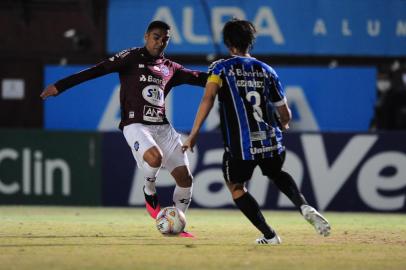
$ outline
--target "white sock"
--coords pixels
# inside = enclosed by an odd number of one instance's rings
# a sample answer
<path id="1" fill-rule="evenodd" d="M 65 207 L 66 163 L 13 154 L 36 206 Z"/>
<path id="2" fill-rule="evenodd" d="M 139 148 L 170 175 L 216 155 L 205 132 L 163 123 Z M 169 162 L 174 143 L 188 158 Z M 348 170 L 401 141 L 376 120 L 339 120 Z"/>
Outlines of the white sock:
<path id="1" fill-rule="evenodd" d="M 181 210 L 185 213 L 189 206 L 191 202 L 193 186 L 193 182 L 192 185 L 190 187 L 184 188 L 177 185 L 176 186 L 173 193 L 173 201 L 176 207 Z"/>
<path id="2" fill-rule="evenodd" d="M 152 167 L 146 162 L 145 161 L 143 165 L 144 181 L 144 190 L 147 195 L 152 195 L 156 193 L 156 189 L 155 184 L 156 178 L 160 169 L 160 167 L 155 167 L 157 168 Z"/>

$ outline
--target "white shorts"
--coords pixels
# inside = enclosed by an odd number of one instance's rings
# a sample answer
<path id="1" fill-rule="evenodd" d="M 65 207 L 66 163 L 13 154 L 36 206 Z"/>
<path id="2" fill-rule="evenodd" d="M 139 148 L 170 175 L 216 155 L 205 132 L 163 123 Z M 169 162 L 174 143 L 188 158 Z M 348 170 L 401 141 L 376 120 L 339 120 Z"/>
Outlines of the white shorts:
<path id="1" fill-rule="evenodd" d="M 124 127 L 123 132 L 125 138 L 132 151 L 132 153 L 136 161 L 139 168 L 142 168 L 144 163 L 143 157 L 145 152 L 152 147 L 156 146 L 162 155 L 162 167 L 164 167 L 171 173 L 176 167 L 183 166 L 189 166 L 189 162 L 186 153 L 183 153 L 181 147 L 182 146 L 181 137 L 170 124 L 162 125 L 146 125 L 139 123 L 134 123 Z"/>

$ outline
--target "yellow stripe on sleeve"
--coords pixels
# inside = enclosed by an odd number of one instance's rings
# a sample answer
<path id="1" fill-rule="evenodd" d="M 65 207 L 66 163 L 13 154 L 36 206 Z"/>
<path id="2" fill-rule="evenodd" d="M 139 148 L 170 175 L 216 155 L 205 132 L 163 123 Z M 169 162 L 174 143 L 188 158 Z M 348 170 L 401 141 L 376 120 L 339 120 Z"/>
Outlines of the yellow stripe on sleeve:
<path id="1" fill-rule="evenodd" d="M 220 76 L 212 74 L 212 75 L 209 76 L 207 82 L 212 82 L 218 84 L 221 88 L 222 84 L 222 78 L 221 80 Z"/>

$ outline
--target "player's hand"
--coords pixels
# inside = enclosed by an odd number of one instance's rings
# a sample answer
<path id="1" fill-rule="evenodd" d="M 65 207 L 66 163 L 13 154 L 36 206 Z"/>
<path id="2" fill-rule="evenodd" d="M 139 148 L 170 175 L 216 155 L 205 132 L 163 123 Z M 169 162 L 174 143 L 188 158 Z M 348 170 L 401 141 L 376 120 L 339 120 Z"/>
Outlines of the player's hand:
<path id="1" fill-rule="evenodd" d="M 194 150 L 193 149 L 195 145 L 196 141 L 196 136 L 190 135 L 183 144 L 182 147 L 182 152 L 184 153 L 189 149 L 193 154 Z"/>
<path id="2" fill-rule="evenodd" d="M 47 86 L 42 92 L 40 95 L 40 97 L 44 100 L 50 96 L 54 96 L 58 95 L 59 92 L 55 86 L 56 85 L 50 84 L 52 85 Z"/>

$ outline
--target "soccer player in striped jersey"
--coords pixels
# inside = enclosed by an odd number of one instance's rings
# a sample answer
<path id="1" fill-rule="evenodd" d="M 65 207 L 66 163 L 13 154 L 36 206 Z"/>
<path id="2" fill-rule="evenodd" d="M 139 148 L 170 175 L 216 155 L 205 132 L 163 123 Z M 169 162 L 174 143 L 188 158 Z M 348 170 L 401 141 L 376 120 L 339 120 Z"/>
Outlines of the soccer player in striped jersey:
<path id="1" fill-rule="evenodd" d="M 233 19 L 225 24 L 223 31 L 223 40 L 231 55 L 228 59 L 215 61 L 209 68 L 209 76 L 201 103 L 190 135 L 182 147 L 184 152 L 188 149 L 193 150 L 200 128 L 213 106 L 214 101 L 217 94 L 220 107 L 220 120 L 225 150 L 223 158 L 223 172 L 226 183 L 237 206 L 252 223 L 263 235 L 255 241 L 259 244 L 281 244 L 281 239 L 266 221 L 255 198 L 247 190 L 245 184 L 252 176 L 255 167 L 259 165 L 263 174 L 271 179 L 276 185 L 295 205 L 301 212 L 306 220 L 313 225 L 319 234 L 326 236 L 330 234 L 330 226 L 327 220 L 315 209 L 309 205 L 297 186 L 290 174 L 281 169 L 285 159 L 285 150 L 282 139 L 282 131 L 288 129 L 291 118 L 291 114 L 283 88 L 275 71 L 268 65 L 256 59 L 249 54 L 255 39 L 255 28 L 251 22 L 242 20 Z"/>

